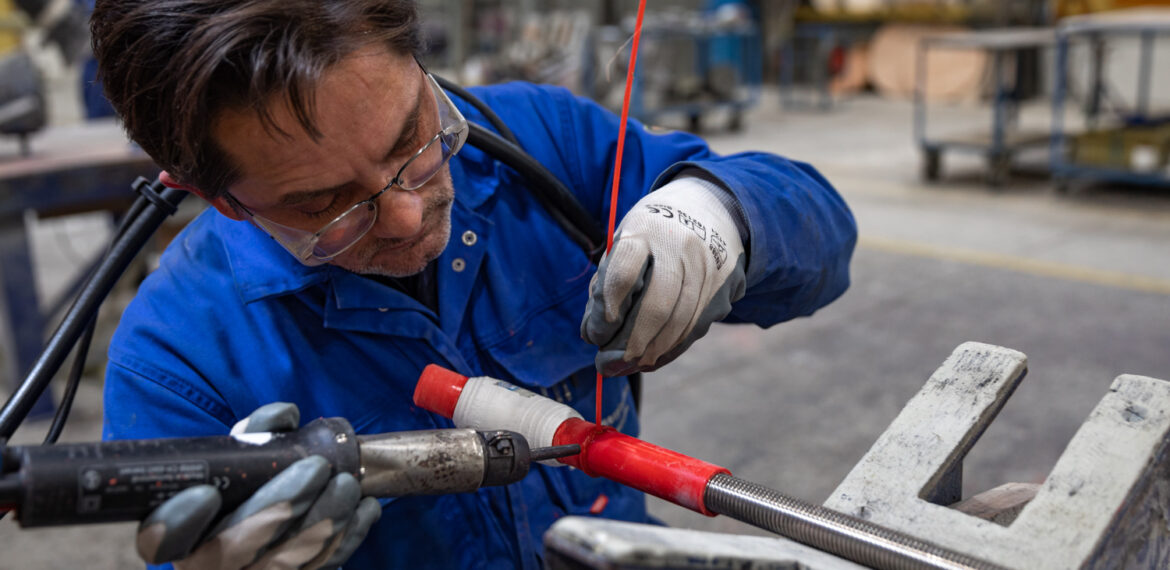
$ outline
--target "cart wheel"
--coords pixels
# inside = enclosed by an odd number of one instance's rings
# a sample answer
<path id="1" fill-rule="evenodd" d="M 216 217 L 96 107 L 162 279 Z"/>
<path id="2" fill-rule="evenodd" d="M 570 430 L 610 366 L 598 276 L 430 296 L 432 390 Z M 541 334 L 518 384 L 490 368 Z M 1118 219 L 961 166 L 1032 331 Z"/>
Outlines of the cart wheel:
<path id="1" fill-rule="evenodd" d="M 688 120 L 689 127 L 689 131 L 696 134 L 700 133 L 702 129 L 702 118 L 701 114 L 695 113 L 689 115 L 689 122 Z"/>
<path id="2" fill-rule="evenodd" d="M 937 149 L 924 149 L 923 160 L 923 166 L 922 175 L 925 180 L 930 181 L 936 181 L 940 178 L 941 164 L 941 152 Z"/>
<path id="3" fill-rule="evenodd" d="M 1011 162 L 1011 154 L 993 155 L 988 157 L 988 169 L 985 181 L 989 186 L 997 188 L 1002 187 L 1008 178 Z"/>
<path id="4" fill-rule="evenodd" d="M 728 129 L 732 132 L 740 132 L 743 127 L 743 112 L 737 109 L 732 112 L 728 125 Z"/>

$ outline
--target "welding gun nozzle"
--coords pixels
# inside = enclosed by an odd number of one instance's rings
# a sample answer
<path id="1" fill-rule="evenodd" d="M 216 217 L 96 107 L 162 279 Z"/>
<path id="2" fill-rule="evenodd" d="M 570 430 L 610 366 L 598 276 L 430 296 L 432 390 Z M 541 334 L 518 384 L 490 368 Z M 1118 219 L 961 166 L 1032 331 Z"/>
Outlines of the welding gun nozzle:
<path id="1" fill-rule="evenodd" d="M 564 445 L 535 448 L 530 450 L 530 457 L 532 462 L 541 461 L 561 458 L 579 454 L 581 451 L 581 446 L 577 444 Z"/>

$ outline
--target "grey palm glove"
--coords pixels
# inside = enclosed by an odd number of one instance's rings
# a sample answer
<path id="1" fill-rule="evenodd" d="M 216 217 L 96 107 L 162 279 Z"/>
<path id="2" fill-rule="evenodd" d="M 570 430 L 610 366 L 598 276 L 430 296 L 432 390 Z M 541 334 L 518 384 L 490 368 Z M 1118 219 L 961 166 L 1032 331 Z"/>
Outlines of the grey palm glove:
<path id="1" fill-rule="evenodd" d="M 137 537 L 139 555 L 149 563 L 173 562 L 177 570 L 212 569 L 300 569 L 335 568 L 349 558 L 381 514 L 381 506 L 375 498 L 360 498 L 360 486 L 352 475 L 343 473 L 330 477 L 331 469 L 326 460 L 317 455 L 296 461 L 263 486 L 237 509 L 225 517 L 210 532 L 205 532 L 218 513 L 221 503 L 220 493 L 212 486 L 204 485 L 188 488 L 162 504 L 141 523 Z M 299 411 L 294 404 L 274 403 L 260 408 L 233 427 L 232 434 L 293 430 L 299 423 Z"/>
<path id="2" fill-rule="evenodd" d="M 725 317 L 731 310 L 731 303 L 743 297 L 746 289 L 745 251 L 741 235 L 747 231 L 738 204 L 729 192 L 717 184 L 703 178 L 685 176 L 676 179 L 638 201 L 620 222 L 611 251 L 604 257 L 591 283 L 591 291 L 581 328 L 582 339 L 600 347 L 595 364 L 605 377 L 655 370 L 673 360 L 707 332 L 711 323 Z"/>

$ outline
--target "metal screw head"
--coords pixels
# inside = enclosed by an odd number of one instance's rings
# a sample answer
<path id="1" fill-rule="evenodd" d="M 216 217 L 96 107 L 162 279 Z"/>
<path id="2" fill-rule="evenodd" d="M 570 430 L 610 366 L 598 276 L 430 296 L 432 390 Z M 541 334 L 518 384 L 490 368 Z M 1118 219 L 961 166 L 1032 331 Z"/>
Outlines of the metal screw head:
<path id="1" fill-rule="evenodd" d="M 490 442 L 493 448 L 502 455 L 511 455 L 513 448 L 513 443 L 510 438 L 502 436 L 497 436 Z"/>

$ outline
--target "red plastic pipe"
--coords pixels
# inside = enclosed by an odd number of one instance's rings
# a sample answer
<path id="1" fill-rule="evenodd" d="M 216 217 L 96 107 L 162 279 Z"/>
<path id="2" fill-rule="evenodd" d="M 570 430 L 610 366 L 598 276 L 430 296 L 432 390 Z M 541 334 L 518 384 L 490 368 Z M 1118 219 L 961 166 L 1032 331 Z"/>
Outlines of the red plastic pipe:
<path id="1" fill-rule="evenodd" d="M 581 454 L 560 459 L 563 463 L 576 467 L 592 477 L 602 477 L 628 486 L 708 516 L 716 516 L 704 505 L 704 494 L 708 481 L 715 475 L 721 473 L 731 475 L 729 470 L 624 434 L 609 426 L 600 426 L 580 419 L 572 418 L 562 423 L 554 437 L 554 445 L 581 444 Z"/>

